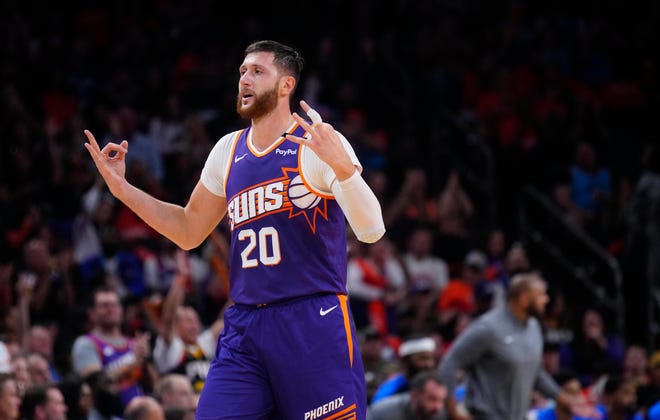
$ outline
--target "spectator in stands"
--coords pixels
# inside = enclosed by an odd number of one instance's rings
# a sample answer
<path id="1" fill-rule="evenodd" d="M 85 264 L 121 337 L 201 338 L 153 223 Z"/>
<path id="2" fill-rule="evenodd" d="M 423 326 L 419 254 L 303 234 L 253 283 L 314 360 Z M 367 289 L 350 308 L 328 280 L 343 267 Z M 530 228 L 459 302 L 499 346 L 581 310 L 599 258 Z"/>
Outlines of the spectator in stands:
<path id="1" fill-rule="evenodd" d="M 437 214 L 439 234 L 437 240 L 436 253 L 449 261 L 450 265 L 455 264 L 460 264 L 468 249 L 468 231 L 469 223 L 475 213 L 474 205 L 469 195 L 461 184 L 460 175 L 457 169 L 452 169 L 449 173 L 445 184 L 438 198 L 438 207 Z"/>
<path id="2" fill-rule="evenodd" d="M 53 362 L 53 339 L 52 332 L 47 328 L 41 325 L 34 325 L 28 330 L 27 343 L 27 353 L 39 353 L 47 361 L 51 379 L 56 382 L 60 380 L 60 375 Z"/>
<path id="3" fill-rule="evenodd" d="M 387 341 L 374 327 L 370 326 L 357 333 L 360 339 L 360 351 L 365 373 L 365 379 L 367 390 L 367 401 L 370 402 L 378 387 L 388 378 L 392 375 L 397 373 L 398 366 L 397 365 L 396 354 L 393 348 Z"/>
<path id="4" fill-rule="evenodd" d="M 479 251 L 467 253 L 465 258 L 460 276 L 452 279 L 447 286 L 441 293 L 437 303 L 436 311 L 440 330 L 444 338 L 450 341 L 453 339 L 453 325 L 457 317 L 462 314 L 466 314 L 471 315 L 477 311 L 477 302 L 475 298 L 475 287 L 482 282 L 486 263 L 485 255 Z M 491 294 L 488 299 L 493 299 Z M 486 295 L 480 297 L 486 297 Z"/>
<path id="5" fill-rule="evenodd" d="M 63 395 L 55 384 L 34 386 L 27 389 L 23 398 L 21 406 L 21 417 L 25 420 L 67 420 L 67 406 L 65 403 Z"/>
<path id="6" fill-rule="evenodd" d="M 124 420 L 165 420 L 165 416 L 163 408 L 154 398 L 147 396 L 138 396 L 131 401 L 124 412 Z"/>
<path id="7" fill-rule="evenodd" d="M 403 257 L 404 264 L 409 276 L 409 288 L 421 290 L 424 289 L 429 290 L 435 295 L 439 293 L 447 284 L 449 280 L 449 270 L 447 265 L 443 259 L 433 254 L 433 234 L 430 228 L 422 225 L 412 230 L 408 238 L 406 251 Z"/>
<path id="8" fill-rule="evenodd" d="M 586 406 L 590 404 L 586 399 L 582 393 L 582 388 L 577 374 L 569 370 L 556 372 L 553 376 L 557 383 L 566 394 L 570 395 L 580 403 Z M 593 408 L 593 415 L 589 417 L 576 417 L 566 406 L 560 405 L 555 405 L 540 410 L 535 413 L 535 420 L 598 420 L 602 417 Z"/>
<path id="9" fill-rule="evenodd" d="M 0 420 L 18 420 L 20 412 L 19 409 L 21 402 L 16 383 L 11 374 L 5 373 L 0 373 Z"/>
<path id="10" fill-rule="evenodd" d="M 168 374 L 158 380 L 154 388 L 154 397 L 159 401 L 166 412 L 171 409 L 179 409 L 189 413 L 194 413 L 197 403 L 197 399 L 189 379 L 185 376 L 180 374 Z"/>
<path id="11" fill-rule="evenodd" d="M 433 370 L 425 370 L 415 375 L 411 380 L 410 391 L 385 398 L 370 406 L 367 412 L 367 419 L 372 420 L 443 420 L 447 418 L 444 406 L 447 395 L 447 389 L 437 372 Z"/>
<path id="12" fill-rule="evenodd" d="M 205 382 L 211 361 L 215 353 L 218 337 L 224 326 L 224 320 L 223 316 L 225 307 L 221 308 L 217 319 L 209 328 L 202 330 L 202 325 L 195 307 L 184 305 L 187 284 L 190 280 L 188 264 L 185 259 L 185 252 L 179 250 L 177 254 L 177 269 L 179 274 L 172 284 L 163 304 L 161 331 L 156 339 L 153 354 L 155 364 L 160 374 L 171 373 L 179 373 L 188 377 L 196 393 L 200 392 Z"/>
<path id="13" fill-rule="evenodd" d="M 84 381 L 89 384 L 92 396 L 92 406 L 89 413 L 89 420 L 113 420 L 121 418 L 125 408 L 122 398 L 119 394 L 119 384 L 111 379 L 109 377 L 104 370 L 98 370 L 85 377 Z"/>
<path id="14" fill-rule="evenodd" d="M 67 407 L 67 415 L 70 420 L 89 419 L 94 404 L 92 392 L 90 385 L 77 375 L 71 374 L 62 379 L 58 386 L 64 398 L 64 402 Z"/>
<path id="15" fill-rule="evenodd" d="M 633 344 L 626 347 L 623 358 L 621 374 L 624 379 L 633 381 L 638 387 L 646 385 L 650 382 L 649 371 L 649 357 L 645 348 L 640 345 Z"/>
<path id="16" fill-rule="evenodd" d="M 360 251 L 350 256 L 347 271 L 347 287 L 350 303 L 356 326 L 359 330 L 372 325 L 381 335 L 396 334 L 397 326 L 398 305 L 405 298 L 407 280 L 403 265 L 397 256 L 395 246 L 389 239 L 384 237 L 375 244 L 368 246 L 356 244 Z"/>
<path id="17" fill-rule="evenodd" d="M 627 420 L 641 420 L 641 417 L 633 418 L 637 410 L 636 385 L 634 381 L 624 379 L 618 374 L 608 375 L 605 384 L 601 400 L 597 407 L 601 413 L 603 420 L 614 420 L 618 419 Z"/>
<path id="18" fill-rule="evenodd" d="M 580 373 L 583 385 L 588 386 L 595 382 L 598 378 L 610 372 L 620 372 L 624 353 L 624 345 L 621 337 L 606 328 L 602 313 L 594 307 L 585 310 L 582 317 L 581 328 L 570 346 L 564 346 L 562 357 L 563 366 L 571 368 Z"/>
<path id="19" fill-rule="evenodd" d="M 26 358 L 27 368 L 30 380 L 29 382 L 30 386 L 34 386 L 45 385 L 54 382 L 48 365 L 48 361 L 39 353 L 29 353 Z"/>
<path id="20" fill-rule="evenodd" d="M 599 161 L 596 149 L 593 143 L 586 141 L 580 141 L 576 147 L 575 161 L 570 170 L 571 176 L 571 186 L 572 200 L 578 208 L 587 213 L 585 227 L 593 234 L 600 234 L 603 213 L 606 209 L 607 204 L 611 198 L 612 193 L 611 176 L 610 170 L 601 165 Z"/>
<path id="21" fill-rule="evenodd" d="M 430 224 L 435 218 L 435 204 L 429 198 L 428 193 L 427 176 L 425 170 L 418 167 L 411 167 L 406 170 L 403 183 L 395 197 L 385 207 L 383 212 L 385 225 L 388 231 L 388 235 L 394 243 L 403 244 L 409 236 L 410 231 L 421 224 Z"/>
<path id="22" fill-rule="evenodd" d="M 57 323 L 57 325 L 65 325 L 75 302 L 74 279 L 72 274 L 75 265 L 70 253 L 66 250 L 54 256 L 46 240 L 39 238 L 33 238 L 27 242 L 23 250 L 24 272 L 33 275 L 35 279 L 30 302 L 30 318 L 32 323 Z"/>
<path id="23" fill-rule="evenodd" d="M 30 384 L 30 374 L 28 370 L 27 359 L 25 355 L 19 353 L 12 355 L 11 362 L 11 372 L 13 375 L 16 382 L 17 387 L 21 396 L 23 395 L 26 389 Z"/>
<path id="24" fill-rule="evenodd" d="M 638 402 L 640 407 L 647 408 L 657 401 L 660 401 L 660 350 L 654 352 L 651 357 L 649 362 L 648 383 L 638 387 Z"/>
<path id="25" fill-rule="evenodd" d="M 133 338 L 123 335 L 121 328 L 123 317 L 123 309 L 118 295 L 114 290 L 106 288 L 99 288 L 93 293 L 89 316 L 92 326 L 91 332 L 78 337 L 72 347 L 72 358 L 75 372 L 83 377 L 100 370 L 104 370 L 112 381 L 116 381 L 119 385 L 119 390 L 123 403 L 127 404 L 134 397 L 143 393 L 141 383 L 144 379 L 150 379 L 148 375 L 150 371 L 148 365 L 151 351 L 147 334 L 139 335 Z"/>
<path id="26" fill-rule="evenodd" d="M 402 371 L 396 375 L 387 380 L 379 386 L 372 398 L 372 403 L 392 395 L 410 391 L 410 381 L 415 375 L 421 371 L 436 368 L 438 361 L 436 357 L 436 344 L 432 337 L 422 337 L 410 338 L 402 343 L 399 348 L 399 359 L 401 363 Z"/>

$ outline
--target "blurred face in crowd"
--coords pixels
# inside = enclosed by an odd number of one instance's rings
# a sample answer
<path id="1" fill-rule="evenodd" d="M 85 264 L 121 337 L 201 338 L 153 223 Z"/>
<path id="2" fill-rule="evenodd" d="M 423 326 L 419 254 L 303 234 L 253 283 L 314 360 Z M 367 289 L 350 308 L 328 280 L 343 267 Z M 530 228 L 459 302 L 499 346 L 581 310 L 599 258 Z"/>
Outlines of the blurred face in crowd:
<path id="1" fill-rule="evenodd" d="M 44 357 L 37 353 L 33 353 L 27 356 L 27 368 L 29 373 L 30 381 L 30 385 L 45 385 L 53 381 L 51 375 L 49 368 L 48 361 Z"/>
<path id="2" fill-rule="evenodd" d="M 489 255 L 495 257 L 499 257 L 503 255 L 505 251 L 505 236 L 503 230 L 495 230 L 490 233 L 487 246 Z"/>
<path id="3" fill-rule="evenodd" d="M 437 364 L 437 359 L 434 351 L 424 351 L 412 354 L 405 357 L 404 359 L 408 368 L 408 377 L 412 378 L 417 373 L 424 370 L 428 370 L 436 368 Z"/>
<path id="4" fill-rule="evenodd" d="M 625 381 L 615 392 L 611 401 L 611 409 L 613 412 L 620 413 L 631 414 L 635 412 L 637 403 L 636 387 L 633 381 Z"/>
<path id="5" fill-rule="evenodd" d="M 648 357 L 645 349 L 640 346 L 632 345 L 626 349 L 623 362 L 623 369 L 624 375 L 641 375 L 646 373 L 648 366 Z"/>
<path id="6" fill-rule="evenodd" d="M 604 333 L 604 328 L 602 316 L 595 310 L 590 309 L 585 312 L 583 319 L 582 325 L 583 331 L 584 336 L 588 339 L 596 339 L 601 337 Z"/>
<path id="7" fill-rule="evenodd" d="M 507 271 L 512 274 L 521 272 L 529 270 L 529 261 L 526 253 L 523 248 L 518 246 L 514 246 L 509 250 L 507 254 L 505 263 Z"/>
<path id="8" fill-rule="evenodd" d="M 47 272 L 50 268 L 50 255 L 45 241 L 38 239 L 31 239 L 26 245 L 24 251 L 24 257 L 26 265 L 29 269 L 39 273 Z"/>
<path id="9" fill-rule="evenodd" d="M 161 397 L 162 403 L 164 408 L 180 408 L 186 410 L 194 410 L 196 407 L 196 398 L 191 384 L 188 378 L 182 375 L 172 375 L 170 379 L 170 385 L 167 390 L 162 393 Z"/>
<path id="10" fill-rule="evenodd" d="M 42 326 L 34 326 L 30 331 L 28 349 L 28 351 L 32 352 L 36 352 L 42 355 L 47 359 L 50 359 L 52 355 L 52 341 L 53 343 L 52 337 L 50 331 L 46 328 Z"/>
<path id="11" fill-rule="evenodd" d="M 20 399 L 16 383 L 13 379 L 5 378 L 4 380 L 0 380 L 0 420 L 17 420 L 19 416 Z"/>
<path id="12" fill-rule="evenodd" d="M 29 385 L 30 381 L 30 375 L 28 370 L 27 361 L 24 356 L 19 355 L 13 357 L 11 362 L 11 366 L 19 391 L 23 391 Z"/>
<path id="13" fill-rule="evenodd" d="M 41 407 L 36 410 L 43 415 L 39 416 L 45 420 L 67 420 L 66 414 L 68 410 L 61 392 L 58 388 L 53 387 L 46 390 L 47 398 L 47 402 Z"/>
<path id="14" fill-rule="evenodd" d="M 198 337 L 201 332 L 201 323 L 198 314 L 193 308 L 187 307 L 182 307 L 177 310 L 177 332 L 182 341 L 187 344 L 191 344 L 196 343 Z"/>
<path id="15" fill-rule="evenodd" d="M 429 419 L 436 415 L 444 409 L 444 405 L 447 395 L 447 388 L 433 380 L 428 380 L 421 391 L 415 390 L 411 391 L 411 411 L 415 414 L 417 419 Z"/>
<path id="16" fill-rule="evenodd" d="M 578 399 L 580 401 L 584 400 L 582 393 L 582 388 L 579 379 L 575 378 L 567 381 L 562 385 L 562 390 L 567 394 L 574 398 Z M 568 415 L 570 414 L 570 409 L 562 405 L 557 405 L 557 409 L 563 412 Z"/>
<path id="17" fill-rule="evenodd" d="M 93 324 L 103 330 L 109 331 L 113 329 L 119 327 L 122 321 L 123 313 L 123 309 L 117 293 L 102 291 L 96 293 L 94 304 L 91 313 Z"/>
<path id="18" fill-rule="evenodd" d="M 432 235 L 430 231 L 422 229 L 414 231 L 409 240 L 409 252 L 413 255 L 418 258 L 424 257 L 430 253 L 432 249 Z"/>
<path id="19" fill-rule="evenodd" d="M 139 410 L 144 410 L 145 414 L 141 418 L 148 420 L 164 420 L 165 418 L 163 409 L 160 405 L 154 398 L 146 396 L 137 396 L 131 400 L 125 411 L 125 415 L 129 413 L 136 412 Z"/>
<path id="20" fill-rule="evenodd" d="M 247 54 L 239 70 L 240 75 L 236 108 L 241 117 L 247 119 L 257 119 L 268 114 L 276 108 L 279 97 L 279 83 L 281 76 L 277 67 L 273 62 L 274 54 L 270 52 L 256 52 Z"/>

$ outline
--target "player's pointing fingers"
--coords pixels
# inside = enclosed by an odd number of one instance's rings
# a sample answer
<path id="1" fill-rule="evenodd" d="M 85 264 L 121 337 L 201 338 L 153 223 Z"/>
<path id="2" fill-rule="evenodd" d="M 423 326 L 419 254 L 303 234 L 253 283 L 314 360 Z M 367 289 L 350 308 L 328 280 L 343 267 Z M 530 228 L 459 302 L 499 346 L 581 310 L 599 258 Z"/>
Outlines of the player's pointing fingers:
<path id="1" fill-rule="evenodd" d="M 314 125 L 319 124 L 323 122 L 321 117 L 319 113 L 308 105 L 304 100 L 300 100 L 300 104 L 302 108 L 309 117 L 312 122 Z"/>

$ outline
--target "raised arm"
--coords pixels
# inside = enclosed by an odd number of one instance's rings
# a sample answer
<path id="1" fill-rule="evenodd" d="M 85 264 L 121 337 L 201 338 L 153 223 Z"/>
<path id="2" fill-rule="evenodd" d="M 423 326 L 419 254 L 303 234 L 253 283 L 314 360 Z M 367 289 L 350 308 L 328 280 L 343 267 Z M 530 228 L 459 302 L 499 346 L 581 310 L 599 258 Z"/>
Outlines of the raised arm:
<path id="1" fill-rule="evenodd" d="M 227 206 L 226 199 L 212 193 L 200 182 L 196 185 L 186 206 L 184 207 L 159 200 L 134 186 L 125 179 L 125 157 L 128 150 L 128 142 L 124 140 L 119 144 L 110 142 L 101 149 L 91 132 L 84 130 L 89 141 L 85 145 L 112 194 L 126 205 L 150 226 L 182 248 L 187 250 L 198 246 L 210 233 L 220 221 L 225 214 Z"/>
<path id="2" fill-rule="evenodd" d="M 372 190 L 361 176 L 358 168 L 351 158 L 338 134 L 330 124 L 323 122 L 317 112 L 309 107 L 305 102 L 301 100 L 301 105 L 304 111 L 312 118 L 312 126 L 295 112 L 292 117 L 311 135 L 307 138 L 287 135 L 287 139 L 307 147 L 315 153 L 332 171 L 331 177 L 325 177 L 325 181 L 344 213 L 357 238 L 361 241 L 369 243 L 375 242 L 381 238 L 385 232 L 381 206 Z"/>

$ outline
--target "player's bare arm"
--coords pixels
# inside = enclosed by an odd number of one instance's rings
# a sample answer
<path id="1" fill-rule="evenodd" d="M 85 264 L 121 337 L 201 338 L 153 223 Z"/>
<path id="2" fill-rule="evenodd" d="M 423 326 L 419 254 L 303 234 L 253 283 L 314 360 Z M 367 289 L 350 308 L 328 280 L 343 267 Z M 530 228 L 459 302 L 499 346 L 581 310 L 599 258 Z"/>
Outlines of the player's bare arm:
<path id="1" fill-rule="evenodd" d="M 300 103 L 303 110 L 311 117 L 313 116 L 311 125 L 299 115 L 293 112 L 293 118 L 310 134 L 310 138 L 304 138 L 291 135 L 287 135 L 287 139 L 306 146 L 315 152 L 321 160 L 325 162 L 333 169 L 338 181 L 343 181 L 351 177 L 357 169 L 351 160 L 333 126 L 322 121 L 318 115 L 305 101 L 301 101 Z"/>
<path id="2" fill-rule="evenodd" d="M 102 177 L 113 195 L 125 204 L 151 227 L 183 249 L 191 249 L 199 245 L 217 225 L 224 215 L 227 207 L 226 199 L 212 193 L 200 182 L 196 185 L 186 206 L 184 207 L 159 200 L 130 184 L 125 177 L 126 164 L 125 157 L 128 152 L 128 142 L 124 140 L 119 144 L 110 142 L 101 149 L 91 132 L 84 130 L 89 142 L 85 145 Z"/>

